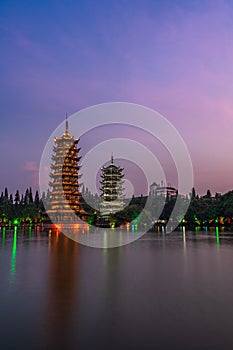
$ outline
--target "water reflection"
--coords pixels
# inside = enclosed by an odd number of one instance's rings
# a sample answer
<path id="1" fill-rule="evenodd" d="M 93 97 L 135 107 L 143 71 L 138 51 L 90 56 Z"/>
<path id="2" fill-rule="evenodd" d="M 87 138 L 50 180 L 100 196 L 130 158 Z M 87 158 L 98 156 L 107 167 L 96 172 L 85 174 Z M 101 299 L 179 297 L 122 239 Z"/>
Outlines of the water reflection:
<path id="1" fill-rule="evenodd" d="M 32 228 L 33 227 L 29 226 L 28 230 L 29 242 L 31 240 L 32 236 Z"/>
<path id="2" fill-rule="evenodd" d="M 73 324 L 74 304 L 78 294 L 78 285 L 79 281 L 78 274 L 78 267 L 79 253 L 78 244 L 57 231 L 54 231 L 49 233 L 50 237 L 48 246 L 49 250 L 49 264 L 48 268 L 49 270 L 48 277 L 49 275 L 48 286 L 48 302 L 46 312 L 46 326 L 48 330 L 47 349 L 67 349 L 71 336 L 71 332 Z"/>
<path id="3" fill-rule="evenodd" d="M 86 224 L 77 224 L 72 226 L 64 227 L 61 225 L 56 225 L 62 232 L 70 238 L 75 241 L 82 244 L 90 247 L 101 248 L 112 248 L 120 246 L 125 245 L 134 241 L 143 236 L 145 232 L 143 232 L 144 226 L 139 231 L 139 227 L 137 223 L 129 223 L 124 226 L 115 228 L 96 227 Z"/>
<path id="4" fill-rule="evenodd" d="M 2 328 L 0 339 L 0 348 L 5 350 L 8 346 L 1 346 L 2 338 L 8 344 L 13 329 L 20 348 L 29 349 L 94 349 L 99 347 L 113 349 L 115 343 L 115 349 L 142 348 L 147 344 L 152 344 L 151 348 L 190 348 L 190 338 L 194 348 L 206 348 L 204 342 L 207 333 L 211 335 L 208 340 L 214 348 L 222 349 L 227 341 L 230 349 L 233 345 L 233 340 L 229 339 L 233 308 L 232 304 L 233 282 L 231 275 L 233 238 L 230 234 L 215 227 L 208 231 L 197 229 L 196 233 L 186 230 L 184 226 L 177 232 L 168 235 L 160 228 L 157 233 L 152 232 L 133 244 L 111 249 L 96 249 L 82 246 L 64 236 L 57 230 L 46 232 L 30 229 L 10 231 L 2 228 L 1 239 L 4 250 L 0 250 L 1 268 L 1 296 L 0 301 Z M 9 294 L 9 274 L 13 280 L 17 275 L 17 288 L 11 288 Z M 223 335 L 218 344 L 218 330 Z M 178 316 L 180 327 L 176 326 Z"/>
<path id="5" fill-rule="evenodd" d="M 14 228 L 14 232 L 12 248 L 11 263 L 11 281 L 13 281 L 15 276 L 16 270 L 16 260 L 17 244 L 17 232 L 18 230 L 16 226 Z"/>
<path id="6" fill-rule="evenodd" d="M 3 227 L 2 230 L 2 249 L 4 249 L 5 245 L 5 241 L 6 231 L 6 227 Z"/>
<path id="7" fill-rule="evenodd" d="M 220 228 L 216 227 L 216 242 L 217 246 L 220 246 L 220 242 L 219 233 L 219 229 Z"/>
<path id="8" fill-rule="evenodd" d="M 184 256 L 186 253 L 186 229 L 184 225 L 182 229 L 183 233 L 183 242 Z"/>
<path id="9" fill-rule="evenodd" d="M 124 281 L 124 263 L 122 253 L 123 247 L 120 247 L 112 249 L 103 249 L 102 255 L 103 259 L 103 264 L 104 282 L 102 288 L 102 293 L 103 297 L 102 297 L 104 308 L 99 313 L 99 319 L 96 324 L 100 332 L 101 330 L 101 318 L 104 317 L 104 319 L 112 319 L 113 325 L 116 321 L 117 315 L 120 302 L 119 297 L 119 288 L 122 288 L 122 281 Z M 111 334 L 108 334 L 106 337 L 111 338 Z"/>

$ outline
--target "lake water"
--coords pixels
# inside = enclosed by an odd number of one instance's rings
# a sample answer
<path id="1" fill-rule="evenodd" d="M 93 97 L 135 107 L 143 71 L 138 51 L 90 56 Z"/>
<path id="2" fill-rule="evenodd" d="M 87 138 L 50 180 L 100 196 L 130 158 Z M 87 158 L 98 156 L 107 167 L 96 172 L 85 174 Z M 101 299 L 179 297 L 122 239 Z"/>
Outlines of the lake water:
<path id="1" fill-rule="evenodd" d="M 117 349 L 233 349 L 233 236 L 227 232 L 178 232 L 167 235 L 160 233 L 148 233 L 134 243 L 121 247 L 109 249 L 99 249 L 82 246 L 59 233 L 40 232 L 29 229 L 22 231 L 6 231 L 2 229 L 0 245 L 0 349 Z"/>

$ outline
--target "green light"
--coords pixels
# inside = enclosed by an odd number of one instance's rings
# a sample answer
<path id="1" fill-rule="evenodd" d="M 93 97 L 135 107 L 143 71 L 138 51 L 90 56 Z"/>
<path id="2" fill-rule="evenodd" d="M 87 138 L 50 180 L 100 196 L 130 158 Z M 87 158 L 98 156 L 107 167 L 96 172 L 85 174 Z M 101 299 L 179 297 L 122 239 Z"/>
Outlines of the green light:
<path id="1" fill-rule="evenodd" d="M 33 236 L 32 235 L 32 228 L 33 227 L 29 226 L 29 237 Z"/>
<path id="2" fill-rule="evenodd" d="M 92 217 L 88 217 L 87 221 L 90 226 L 93 222 L 93 218 Z"/>
<path id="3" fill-rule="evenodd" d="M 16 259 L 17 243 L 17 227 L 14 227 L 14 234 L 12 250 L 11 265 L 11 276 L 14 277 L 16 269 Z"/>
<path id="4" fill-rule="evenodd" d="M 13 223 L 15 224 L 13 225 L 18 225 L 19 223 L 20 222 L 16 219 L 14 219 Z"/>
<path id="5" fill-rule="evenodd" d="M 216 242 L 217 246 L 220 246 L 220 242 L 219 233 L 219 229 L 220 228 L 216 227 Z"/>

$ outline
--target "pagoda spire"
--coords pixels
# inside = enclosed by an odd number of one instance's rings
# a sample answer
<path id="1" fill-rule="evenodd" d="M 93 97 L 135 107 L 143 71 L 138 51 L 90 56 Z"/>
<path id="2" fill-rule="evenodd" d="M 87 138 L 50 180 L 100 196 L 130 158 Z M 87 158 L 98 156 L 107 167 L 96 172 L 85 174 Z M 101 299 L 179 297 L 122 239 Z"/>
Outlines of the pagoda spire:
<path id="1" fill-rule="evenodd" d="M 66 111 L 66 123 L 65 127 L 66 125 L 65 133 L 66 135 L 69 134 L 68 129 L 68 115 Z"/>
<path id="2" fill-rule="evenodd" d="M 113 164 L 114 163 L 113 152 L 111 155 L 111 164 Z"/>

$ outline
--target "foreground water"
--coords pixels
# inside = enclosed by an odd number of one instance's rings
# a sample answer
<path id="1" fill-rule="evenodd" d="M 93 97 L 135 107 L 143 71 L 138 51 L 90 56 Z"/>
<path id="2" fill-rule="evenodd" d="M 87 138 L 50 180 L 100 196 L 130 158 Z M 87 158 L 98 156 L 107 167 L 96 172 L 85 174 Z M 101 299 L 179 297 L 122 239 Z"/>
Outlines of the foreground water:
<path id="1" fill-rule="evenodd" d="M 61 234 L 35 231 L 29 229 L 24 231 L 1 231 L 0 260 L 0 349 L 156 349 L 233 349 L 233 236 L 226 232 L 200 232 L 173 233 L 169 235 L 150 233 L 133 243 L 122 247 L 110 249 L 98 249 L 86 247 L 70 240 Z"/>

